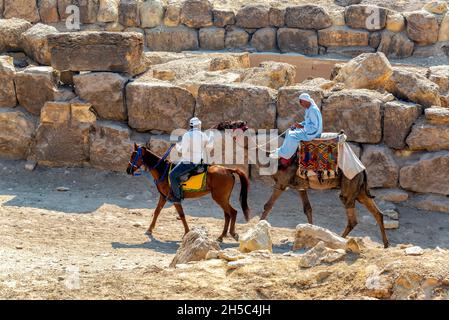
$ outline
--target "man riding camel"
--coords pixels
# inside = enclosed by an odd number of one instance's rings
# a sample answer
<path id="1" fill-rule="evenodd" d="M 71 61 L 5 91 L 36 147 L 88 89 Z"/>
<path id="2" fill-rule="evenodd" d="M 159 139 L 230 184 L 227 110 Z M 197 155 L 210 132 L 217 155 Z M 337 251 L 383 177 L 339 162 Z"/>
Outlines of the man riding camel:
<path id="1" fill-rule="evenodd" d="M 283 145 L 275 151 L 270 154 L 270 158 L 276 159 L 281 158 L 288 160 L 294 155 L 301 141 L 310 141 L 317 138 L 320 138 L 323 128 L 322 117 L 321 113 L 314 100 L 306 93 L 304 93 L 299 96 L 299 103 L 305 110 L 305 120 L 300 123 L 295 123 L 287 133 Z"/>
<path id="2" fill-rule="evenodd" d="M 213 147 L 213 132 L 208 137 L 205 133 L 201 132 L 201 122 L 196 116 L 190 120 L 190 130 L 183 135 L 181 144 L 177 143 L 176 146 L 177 151 L 182 153 L 181 161 L 174 167 L 169 176 L 170 177 L 172 193 L 172 198 L 168 200 L 174 203 L 180 203 L 182 198 L 182 187 L 180 178 L 194 169 L 200 164 L 207 160 L 207 156 L 206 149 L 209 149 Z"/>

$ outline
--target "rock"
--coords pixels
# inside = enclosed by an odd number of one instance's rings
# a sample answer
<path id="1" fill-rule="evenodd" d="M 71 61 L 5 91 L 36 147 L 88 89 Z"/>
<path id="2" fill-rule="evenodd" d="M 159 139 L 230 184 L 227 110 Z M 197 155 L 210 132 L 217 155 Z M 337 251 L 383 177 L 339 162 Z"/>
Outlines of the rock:
<path id="1" fill-rule="evenodd" d="M 160 0 L 149 0 L 151 1 L 146 1 L 140 4 L 139 8 L 140 22 L 140 26 L 143 28 L 151 28 L 159 26 L 162 22 L 164 15 L 164 3 Z"/>
<path id="2" fill-rule="evenodd" d="M 25 20 L 13 18 L 14 19 L 0 19 L 0 52 L 7 51 L 17 51 L 21 50 L 21 35 L 30 28 L 33 26 Z"/>
<path id="3" fill-rule="evenodd" d="M 271 225 L 265 220 L 261 220 L 255 227 L 250 229 L 242 235 L 240 236 L 239 243 L 239 251 L 246 253 L 258 250 L 267 250 L 272 253 L 272 241 L 270 231 Z"/>
<path id="4" fill-rule="evenodd" d="M 393 280 L 385 274 L 381 273 L 377 266 L 373 265 L 374 266 L 368 266 L 366 271 L 367 277 L 365 283 L 365 287 L 368 295 L 375 298 L 382 299 L 386 299 L 392 296 Z"/>
<path id="5" fill-rule="evenodd" d="M 227 248 L 223 250 L 220 250 L 218 253 L 218 257 L 221 259 L 228 261 L 235 261 L 246 258 L 244 257 L 246 256 L 242 254 L 241 251 L 240 251 L 235 248 Z"/>
<path id="6" fill-rule="evenodd" d="M 117 22 L 110 22 L 105 24 L 104 31 L 113 32 L 120 32 L 124 31 L 125 27 L 120 24 Z"/>
<path id="7" fill-rule="evenodd" d="M 422 210 L 437 212 L 449 213 L 449 200 L 446 196 L 428 195 L 421 196 L 417 196 L 413 200 L 407 204 L 415 208 Z"/>
<path id="8" fill-rule="evenodd" d="M 209 71 L 214 71 L 230 69 L 245 69 L 250 68 L 250 63 L 249 54 L 246 52 L 243 53 L 227 54 L 222 55 L 218 54 L 219 55 L 212 56 L 212 60 L 210 62 Z M 233 70 L 237 72 L 239 70 Z"/>
<path id="9" fill-rule="evenodd" d="M 373 32 L 370 34 L 369 41 L 369 46 L 373 48 L 373 49 L 377 49 L 379 46 L 381 41 L 381 37 L 382 37 L 381 33 L 379 31 L 377 32 Z"/>
<path id="10" fill-rule="evenodd" d="M 400 171 L 400 182 L 401 188 L 411 191 L 423 193 L 433 193 L 445 195 L 449 195 L 449 175 L 447 174 L 447 170 L 449 163 L 449 152 L 445 151 L 446 152 L 440 152 L 423 154 L 417 162 L 402 167 Z"/>
<path id="11" fill-rule="evenodd" d="M 204 128 L 209 128 L 223 121 L 231 120 L 229 121 L 239 120 L 248 121 L 249 128 L 266 129 L 275 128 L 276 107 L 275 104 L 275 92 L 271 89 L 264 87 L 245 84 L 205 84 L 199 87 L 195 115 L 202 119 Z"/>
<path id="12" fill-rule="evenodd" d="M 345 17 L 346 25 L 352 28 L 357 29 L 366 29 L 371 31 L 384 29 L 387 19 L 387 9 L 371 5 L 352 5 L 345 8 Z"/>
<path id="13" fill-rule="evenodd" d="M 231 270 L 237 269 L 245 266 L 249 264 L 251 262 L 247 259 L 245 259 L 241 260 L 228 262 L 227 267 Z"/>
<path id="14" fill-rule="evenodd" d="M 198 91 L 201 85 L 206 84 L 213 84 L 211 83 L 222 84 L 240 82 L 241 80 L 241 73 L 237 73 L 224 70 L 220 70 L 218 71 L 204 71 L 196 73 L 195 75 L 185 81 L 176 82 L 178 85 L 186 89 L 196 98 L 198 95 Z"/>
<path id="15" fill-rule="evenodd" d="M 385 229 L 398 229 L 399 227 L 399 221 L 397 220 L 384 219 L 384 225 Z"/>
<path id="16" fill-rule="evenodd" d="M 369 46 L 364 46 L 362 47 L 328 47 L 326 51 L 326 53 L 331 54 L 337 54 L 346 57 L 350 58 L 354 58 L 362 54 L 371 53 L 375 53 L 376 51 L 375 49 Z"/>
<path id="17" fill-rule="evenodd" d="M 36 169 L 37 163 L 37 162 L 33 160 L 28 160 L 25 165 L 26 166 L 24 166 L 26 170 L 30 171 L 34 171 L 35 167 Z"/>
<path id="18" fill-rule="evenodd" d="M 210 27 L 205 28 L 201 28 L 199 31 L 199 43 L 201 49 L 212 50 L 220 50 L 224 49 L 225 45 L 225 28 Z"/>
<path id="19" fill-rule="evenodd" d="M 364 149 L 361 160 L 366 168 L 368 180 L 368 188 L 382 187 L 385 188 L 396 187 L 398 183 L 399 173 L 399 167 L 393 157 L 391 150 L 386 147 L 381 146 L 367 145 Z"/>
<path id="20" fill-rule="evenodd" d="M 345 90 L 334 93 L 328 98 L 324 100 L 322 108 L 323 119 L 327 119 L 324 123 L 324 132 L 338 132 L 344 129 L 349 141 L 364 143 L 379 143 L 382 137 L 381 114 L 382 97 L 375 92 L 361 89 Z"/>
<path id="21" fill-rule="evenodd" d="M 334 80 L 338 82 L 344 83 L 347 88 L 357 89 L 362 88 L 374 89 L 379 87 L 392 75 L 393 71 L 391 64 L 383 53 L 380 52 L 376 53 L 369 53 L 363 54 L 351 60 L 347 63 L 343 65 Z"/>
<path id="22" fill-rule="evenodd" d="M 407 136 L 406 142 L 410 149 L 411 150 L 423 150 L 432 151 L 445 150 L 449 150 L 449 126 L 446 124 L 436 124 L 426 123 L 422 120 L 413 125 L 411 133 Z"/>
<path id="23" fill-rule="evenodd" d="M 433 15 L 425 11 L 415 11 L 415 12 L 404 13 L 407 22 L 406 26 L 407 33 L 409 38 L 418 44 L 423 46 L 433 44 L 438 41 L 439 27 L 437 18 Z"/>
<path id="24" fill-rule="evenodd" d="M 58 10 L 61 21 L 65 21 L 69 15 L 74 13 L 70 11 L 71 10 L 67 11 L 67 7 L 72 5 L 76 5 L 79 9 L 80 17 L 80 22 L 83 24 L 92 24 L 96 22 L 97 15 L 99 10 L 99 0 L 82 0 L 84 1 L 76 0 L 78 1 L 70 0 L 58 0 Z"/>
<path id="25" fill-rule="evenodd" d="M 399 213 L 395 210 L 391 209 L 387 209 L 389 210 L 383 210 L 382 213 L 384 216 L 389 218 L 393 220 L 399 220 Z"/>
<path id="26" fill-rule="evenodd" d="M 269 7 L 265 5 L 254 5 L 246 5 L 239 9 L 236 15 L 236 25 L 243 28 L 251 28 L 255 29 L 267 27 L 269 26 Z"/>
<path id="27" fill-rule="evenodd" d="M 47 36 L 53 34 L 59 33 L 57 29 L 54 27 L 38 23 L 28 30 L 22 34 L 22 46 L 26 54 L 41 65 L 50 65 L 51 61 L 51 53 L 48 46 Z"/>
<path id="28" fill-rule="evenodd" d="M 205 259 L 207 260 L 218 259 L 219 259 L 218 253 L 220 253 L 216 250 L 210 250 L 206 255 Z"/>
<path id="29" fill-rule="evenodd" d="M 432 107 L 425 110 L 425 117 L 427 122 L 431 124 L 449 124 L 449 109 L 447 108 Z"/>
<path id="30" fill-rule="evenodd" d="M 405 23 L 405 19 L 403 15 L 400 13 L 391 11 L 387 13 L 386 28 L 389 31 L 397 33 L 400 32 L 404 31 L 406 27 Z"/>
<path id="31" fill-rule="evenodd" d="M 297 250 L 305 248 L 310 248 L 314 247 L 321 242 L 323 242 L 324 246 L 328 248 L 335 249 L 346 249 L 346 244 L 347 240 L 341 237 L 327 229 L 317 226 L 309 224 L 299 224 L 296 226 L 295 241 L 293 246 L 293 250 Z"/>
<path id="32" fill-rule="evenodd" d="M 152 136 L 151 136 L 147 144 L 152 152 L 153 152 L 158 155 L 161 156 L 167 151 L 171 144 L 170 137 L 169 135 L 154 135 Z"/>
<path id="33" fill-rule="evenodd" d="M 174 2 L 169 2 L 167 6 L 166 6 L 164 18 L 163 22 L 165 26 L 170 27 L 174 27 L 178 26 L 180 22 L 181 8 L 179 4 L 177 2 L 173 1 Z"/>
<path id="34" fill-rule="evenodd" d="M 319 45 L 327 47 L 338 47 L 361 46 L 369 46 L 369 32 L 365 30 L 356 30 L 349 28 L 345 26 L 336 26 L 324 29 L 318 31 L 318 41 Z"/>
<path id="35" fill-rule="evenodd" d="M 417 246 L 411 246 L 413 247 L 406 248 L 404 251 L 406 255 L 417 256 L 423 255 L 424 251 L 421 247 Z"/>
<path id="36" fill-rule="evenodd" d="M 258 51 L 276 51 L 277 49 L 277 32 L 276 28 L 272 28 L 268 27 L 266 28 L 262 28 L 257 30 L 253 35 L 251 41 L 251 46 L 255 48 Z"/>
<path id="37" fill-rule="evenodd" d="M 414 49 L 414 42 L 409 39 L 404 33 L 396 33 L 386 30 L 382 31 L 382 37 L 378 49 L 379 52 L 383 52 L 386 56 L 390 58 L 398 59 L 406 58 L 412 56 Z"/>
<path id="38" fill-rule="evenodd" d="M 344 14 L 344 10 L 337 10 L 335 11 L 330 11 L 329 14 L 332 22 L 332 26 L 346 26 Z"/>
<path id="39" fill-rule="evenodd" d="M 182 242 L 175 256 L 170 264 L 170 267 L 174 267 L 178 264 L 181 264 L 193 261 L 197 261 L 204 260 L 208 252 L 212 250 L 220 250 L 219 246 L 216 241 L 209 239 L 207 230 L 203 227 L 193 227 L 183 238 Z"/>
<path id="40" fill-rule="evenodd" d="M 287 9 L 281 8 L 270 7 L 269 12 L 269 25 L 275 27 L 283 27 L 285 24 L 285 14 L 286 10 Z"/>
<path id="41" fill-rule="evenodd" d="M 7 159 L 26 159 L 29 153 L 33 140 L 36 127 L 36 122 L 30 114 L 20 108 L 0 108 L 0 158 Z"/>
<path id="42" fill-rule="evenodd" d="M 57 8 L 57 0 L 38 0 L 38 5 L 40 18 L 41 22 L 45 24 L 56 23 L 59 21 L 59 16 Z"/>
<path id="43" fill-rule="evenodd" d="M 233 10 L 231 9 L 221 9 L 215 8 L 212 10 L 213 16 L 213 25 L 217 27 L 224 27 L 228 25 L 232 25 L 235 24 L 235 14 Z"/>
<path id="44" fill-rule="evenodd" d="M 243 29 L 234 27 L 229 30 L 227 30 L 225 38 L 225 47 L 228 48 L 242 48 L 246 46 L 247 46 L 249 39 L 249 34 Z"/>
<path id="45" fill-rule="evenodd" d="M 199 28 L 212 26 L 212 18 L 213 20 L 212 11 L 212 7 L 211 3 L 207 0 L 186 0 L 182 3 L 181 7 L 180 22 L 191 28 Z"/>
<path id="46" fill-rule="evenodd" d="M 140 1 L 138 0 L 120 0 L 119 3 L 119 20 L 118 22 L 122 25 L 126 27 L 138 27 L 140 24 L 140 16 L 139 11 Z"/>
<path id="47" fill-rule="evenodd" d="M 280 51 L 284 53 L 287 52 L 294 52 L 303 54 L 308 55 L 318 55 L 318 41 L 317 32 L 313 30 L 304 30 L 293 28 L 279 28 L 277 35 L 277 40 Z"/>
<path id="48" fill-rule="evenodd" d="M 424 107 L 441 106 L 441 102 L 439 94 L 439 87 L 423 75 L 413 72 L 397 68 L 394 68 L 393 73 L 388 81 L 386 81 L 384 85 L 386 90 L 400 99 L 404 99 L 410 101 L 423 105 Z"/>
<path id="49" fill-rule="evenodd" d="M 119 18 L 119 4 L 120 0 L 100 0 L 99 3 L 99 7 L 98 11 L 97 20 L 99 22 L 117 22 Z"/>
<path id="50" fill-rule="evenodd" d="M 340 6 L 345 7 L 352 5 L 358 4 L 362 2 L 362 0 L 334 0 L 334 2 L 335 4 Z"/>
<path id="51" fill-rule="evenodd" d="M 383 135 L 385 144 L 389 147 L 395 149 L 403 149 L 406 145 L 405 140 L 409 134 L 413 124 L 421 114 L 421 107 L 415 104 L 398 101 L 394 101 L 384 104 L 384 116 Z"/>
<path id="52" fill-rule="evenodd" d="M 439 86 L 440 94 L 445 94 L 449 92 L 449 65 L 441 65 L 439 66 L 433 66 L 429 68 L 428 76 L 429 80 L 430 80 Z"/>
<path id="53" fill-rule="evenodd" d="M 64 187 L 59 187 L 55 190 L 61 192 L 66 192 L 70 191 L 70 188 Z"/>
<path id="54" fill-rule="evenodd" d="M 344 258 L 346 254 L 345 250 L 341 249 L 333 249 L 327 248 L 324 242 L 321 241 L 311 249 L 305 253 L 299 256 L 298 262 L 300 267 L 304 268 L 308 268 L 316 266 L 322 263 L 332 263 L 340 261 Z"/>
<path id="55" fill-rule="evenodd" d="M 84 73 L 79 75 L 75 75 L 73 78 L 77 95 L 82 99 L 90 103 L 100 118 L 112 120 L 127 120 L 127 112 L 124 100 L 124 89 L 127 79 L 115 73 L 103 72 L 93 72 L 91 73 Z"/>
<path id="56" fill-rule="evenodd" d="M 320 6 L 314 5 L 298 5 L 296 6 L 291 6 L 286 8 L 285 19 L 285 23 L 287 27 L 291 28 L 310 29 L 314 29 L 316 30 L 328 28 L 332 26 L 332 21 L 330 16 L 326 9 Z"/>
<path id="57" fill-rule="evenodd" d="M 384 201 L 397 202 L 403 202 L 407 200 L 409 196 L 407 192 L 400 189 L 375 189 L 377 190 L 372 190 L 372 192 L 376 197 L 377 198 Z"/>
<path id="58" fill-rule="evenodd" d="M 159 51 L 173 51 L 178 52 L 188 50 L 197 50 L 199 46 L 198 37 L 198 33 L 196 30 L 188 28 L 184 26 L 172 27 L 159 26 L 155 28 L 145 30 L 146 36 L 146 41 L 147 45 L 150 50 Z"/>
<path id="59" fill-rule="evenodd" d="M 294 66 L 287 63 L 266 61 L 260 64 L 260 66 L 256 68 L 251 68 L 246 70 L 242 73 L 240 81 L 244 83 L 247 83 L 260 86 L 266 86 L 276 90 L 281 87 L 291 85 L 295 82 L 296 70 Z"/>
<path id="60" fill-rule="evenodd" d="M 15 68 L 13 62 L 13 58 L 9 56 L 0 56 L 0 107 L 13 107 L 17 104 L 15 87 L 14 82 L 15 72 Z"/>
<path id="61" fill-rule="evenodd" d="M 444 42 L 449 41 L 449 13 L 446 13 L 446 14 L 443 18 L 441 23 L 438 38 L 438 42 Z"/>
<path id="62" fill-rule="evenodd" d="M 132 75 L 141 72 L 141 68 L 143 51 L 143 35 L 136 33 L 90 32 L 78 32 L 74 33 L 61 33 L 48 36 L 48 42 L 51 52 L 51 66 L 59 70 L 84 71 L 105 71 L 122 72 Z"/>
<path id="63" fill-rule="evenodd" d="M 446 13 L 448 10 L 448 6 L 447 2 L 443 1 L 431 1 L 424 5 L 422 9 L 423 9 L 428 12 L 431 13 L 440 15 Z"/>
<path id="64" fill-rule="evenodd" d="M 4 0 L 4 8 L 3 17 L 7 19 L 13 18 L 17 18 L 26 20 L 32 23 L 39 22 L 40 18 L 37 6 L 37 0 Z"/>
<path id="65" fill-rule="evenodd" d="M 168 132 L 180 128 L 184 129 L 188 128 L 188 120 L 193 116 L 195 105 L 195 100 L 191 93 L 184 89 L 167 83 L 151 82 L 132 82 L 126 86 L 126 98 L 128 110 L 129 126 L 139 131 L 158 130 Z"/>

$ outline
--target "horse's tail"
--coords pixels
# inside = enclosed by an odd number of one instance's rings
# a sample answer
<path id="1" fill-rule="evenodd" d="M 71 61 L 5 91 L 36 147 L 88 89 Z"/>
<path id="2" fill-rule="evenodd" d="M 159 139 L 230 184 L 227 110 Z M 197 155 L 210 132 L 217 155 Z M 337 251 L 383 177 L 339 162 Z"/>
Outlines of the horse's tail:
<path id="1" fill-rule="evenodd" d="M 240 195 L 239 199 L 241 204 L 245 219 L 248 222 L 250 218 L 250 209 L 248 205 L 249 180 L 248 176 L 242 170 L 237 168 L 233 169 L 227 168 L 228 172 L 237 174 L 239 176 L 241 184 L 241 188 Z"/>

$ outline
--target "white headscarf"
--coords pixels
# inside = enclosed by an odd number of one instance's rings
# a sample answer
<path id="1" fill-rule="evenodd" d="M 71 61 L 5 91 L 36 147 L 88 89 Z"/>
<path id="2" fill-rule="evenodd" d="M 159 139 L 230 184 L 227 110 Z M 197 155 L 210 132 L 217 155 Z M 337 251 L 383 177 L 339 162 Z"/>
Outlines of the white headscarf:
<path id="1" fill-rule="evenodd" d="M 307 101 L 311 103 L 311 105 L 315 105 L 315 102 L 308 93 L 303 93 L 299 96 L 299 100 L 302 100 Z"/>

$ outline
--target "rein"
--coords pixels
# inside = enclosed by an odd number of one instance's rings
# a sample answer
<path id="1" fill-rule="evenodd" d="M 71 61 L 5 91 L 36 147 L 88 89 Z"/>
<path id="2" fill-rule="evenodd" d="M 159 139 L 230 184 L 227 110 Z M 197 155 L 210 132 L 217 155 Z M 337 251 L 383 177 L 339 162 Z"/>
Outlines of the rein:
<path id="1" fill-rule="evenodd" d="M 155 165 L 151 167 L 147 167 L 150 171 L 155 169 L 162 163 L 166 160 L 174 146 L 176 145 L 172 144 L 167 150 L 165 153 L 158 161 Z M 167 175 L 170 165 L 171 164 L 167 164 L 164 171 L 162 175 L 159 179 L 154 179 L 154 184 L 155 182 L 156 187 L 162 182 L 164 181 Z M 130 163 L 133 167 L 137 167 L 137 163 L 140 157 L 142 157 L 142 151 L 141 147 L 139 147 L 136 154 L 135 158 L 134 158 L 132 163 Z M 139 172 L 134 174 L 136 176 L 141 176 L 143 171 L 139 168 Z"/>

